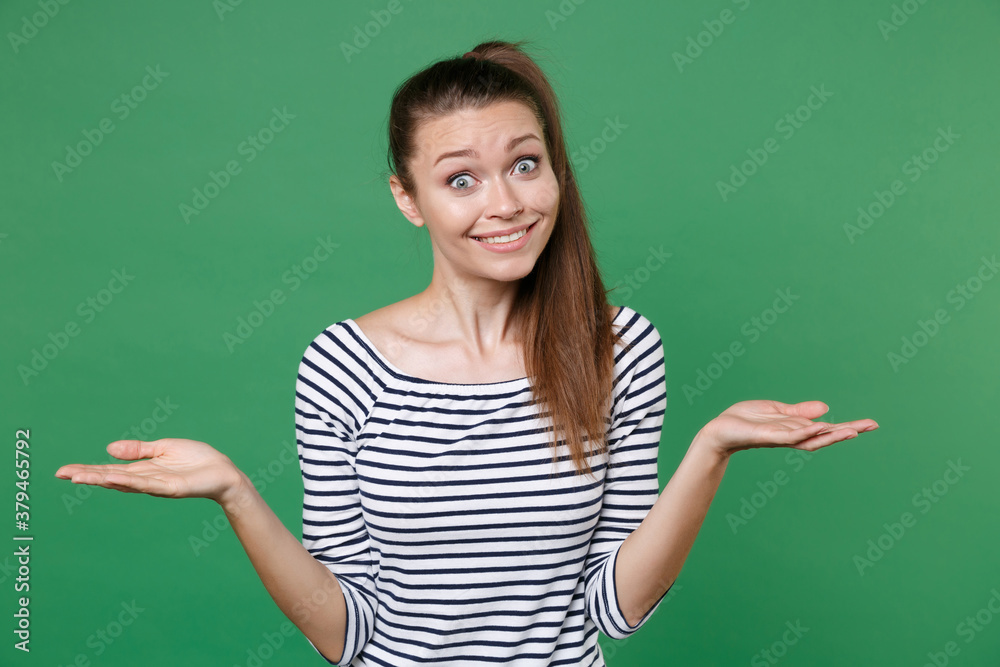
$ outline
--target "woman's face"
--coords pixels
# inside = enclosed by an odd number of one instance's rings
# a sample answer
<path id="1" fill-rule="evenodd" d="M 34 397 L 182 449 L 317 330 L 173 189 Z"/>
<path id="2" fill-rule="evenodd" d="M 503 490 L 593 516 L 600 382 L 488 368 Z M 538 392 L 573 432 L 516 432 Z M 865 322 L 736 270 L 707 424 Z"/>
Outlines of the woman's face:
<path id="1" fill-rule="evenodd" d="M 410 166 L 417 191 L 417 199 L 413 200 L 403 192 L 395 176 L 390 180 L 397 203 L 406 217 L 417 226 L 427 225 L 434 253 L 435 271 L 442 270 L 451 276 L 480 277 L 500 281 L 515 281 L 529 274 L 551 235 L 559 204 L 559 185 L 548 156 L 541 127 L 529 108 L 519 102 L 501 102 L 480 110 L 468 109 L 423 123 L 417 131 L 415 156 Z"/>

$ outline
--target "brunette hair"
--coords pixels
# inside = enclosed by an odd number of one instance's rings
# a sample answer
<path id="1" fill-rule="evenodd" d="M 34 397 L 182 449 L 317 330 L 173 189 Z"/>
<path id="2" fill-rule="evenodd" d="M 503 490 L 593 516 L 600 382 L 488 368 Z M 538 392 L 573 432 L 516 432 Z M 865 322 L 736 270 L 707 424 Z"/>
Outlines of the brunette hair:
<path id="1" fill-rule="evenodd" d="M 542 129 L 552 167 L 559 184 L 559 210 L 549 239 L 530 274 L 521 280 L 511 314 L 513 328 L 522 344 L 524 362 L 536 401 L 549 409 L 553 427 L 553 462 L 557 461 L 558 431 L 562 430 L 578 474 L 594 475 L 587 456 L 607 453 L 608 414 L 614 381 L 614 345 L 623 339 L 613 328 L 607 296 L 589 236 L 587 216 L 566 149 L 557 97 L 539 65 L 520 48 L 527 42 L 486 41 L 464 56 L 439 61 L 411 76 L 394 92 L 388 122 L 388 159 L 390 168 L 411 198 L 418 194 L 410 168 L 415 149 L 415 135 L 422 122 L 470 108 L 480 109 L 498 102 L 515 101 L 525 104 L 536 117 Z M 586 452 L 585 440 L 595 444 Z"/>

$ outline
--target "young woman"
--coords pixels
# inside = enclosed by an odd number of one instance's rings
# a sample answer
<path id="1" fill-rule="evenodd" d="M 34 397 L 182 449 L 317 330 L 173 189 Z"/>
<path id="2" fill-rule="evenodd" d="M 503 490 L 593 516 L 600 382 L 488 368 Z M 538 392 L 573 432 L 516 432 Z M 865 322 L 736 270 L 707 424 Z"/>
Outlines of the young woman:
<path id="1" fill-rule="evenodd" d="M 287 530 L 229 458 L 202 442 L 179 439 L 113 441 L 107 451 L 130 464 L 62 466 L 55 476 L 81 483 L 164 497 L 208 497 L 220 503 L 262 581 L 280 608 L 330 664 L 401 666 L 420 664 L 604 665 L 596 634 L 626 638 L 647 621 L 681 570 L 733 452 L 758 447 L 788 447 L 813 451 L 878 427 L 871 419 L 835 424 L 811 421 L 828 411 L 819 400 L 793 404 L 762 400 L 738 402 L 700 430 L 662 494 L 658 491 L 657 454 L 666 403 L 663 346 L 657 328 L 634 309 L 609 305 L 590 242 L 584 208 L 567 154 L 556 97 L 541 70 L 516 42 L 483 42 L 465 56 L 438 62 L 405 81 L 393 98 L 389 123 L 390 188 L 406 220 L 427 228 L 434 254 L 434 275 L 427 289 L 401 302 L 329 326 L 309 344 L 299 365 L 295 397 L 295 423 L 304 490 L 302 542 Z"/>

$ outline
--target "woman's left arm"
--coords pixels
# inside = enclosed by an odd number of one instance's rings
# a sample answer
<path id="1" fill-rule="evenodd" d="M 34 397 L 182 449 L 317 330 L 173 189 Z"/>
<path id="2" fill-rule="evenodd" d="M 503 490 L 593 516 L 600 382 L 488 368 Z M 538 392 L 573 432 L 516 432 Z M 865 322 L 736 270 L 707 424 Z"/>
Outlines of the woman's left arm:
<path id="1" fill-rule="evenodd" d="M 643 521 L 626 539 L 619 552 L 615 576 L 619 604 L 629 625 L 635 625 L 667 591 L 679 574 L 706 516 L 732 454 L 739 450 L 763 447 L 787 447 L 812 451 L 878 428 L 878 424 L 870 419 L 835 424 L 811 421 L 829 411 L 821 400 L 790 404 L 764 400 L 752 400 L 735 404 L 703 427 L 695 437 L 676 471 Z"/>

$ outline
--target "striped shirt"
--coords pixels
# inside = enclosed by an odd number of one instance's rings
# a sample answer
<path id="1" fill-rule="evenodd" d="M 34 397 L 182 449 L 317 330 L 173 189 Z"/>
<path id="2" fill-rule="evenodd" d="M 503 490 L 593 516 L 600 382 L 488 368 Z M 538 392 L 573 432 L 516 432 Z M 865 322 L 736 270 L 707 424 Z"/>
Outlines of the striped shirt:
<path id="1" fill-rule="evenodd" d="M 331 325 L 309 344 L 299 365 L 295 398 L 295 427 L 304 488 L 302 545 L 337 577 L 347 609 L 344 652 L 337 665 L 399 667 L 430 663 L 448 666 L 505 664 L 520 667 L 550 665 L 605 666 L 596 631 L 616 640 L 628 637 L 644 624 L 664 599 L 662 595 L 636 626 L 629 626 L 618 604 L 615 581 L 616 554 L 627 536 L 640 524 L 658 498 L 657 454 L 666 404 L 663 346 L 657 329 L 638 312 L 622 306 L 613 321 L 631 347 L 616 344 L 613 401 L 608 417 L 610 462 L 600 455 L 590 459 L 595 478 L 577 474 L 568 447 L 560 440 L 557 463 L 552 463 L 550 416 L 533 403 L 528 378 L 482 384 L 454 384 L 414 378 L 389 363 L 351 318 Z"/>

